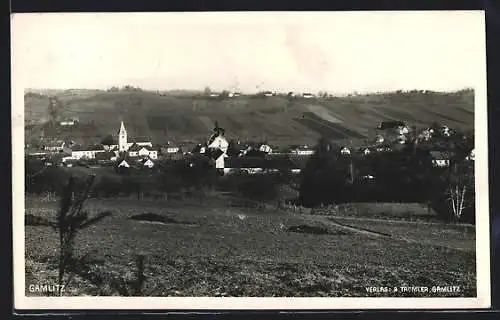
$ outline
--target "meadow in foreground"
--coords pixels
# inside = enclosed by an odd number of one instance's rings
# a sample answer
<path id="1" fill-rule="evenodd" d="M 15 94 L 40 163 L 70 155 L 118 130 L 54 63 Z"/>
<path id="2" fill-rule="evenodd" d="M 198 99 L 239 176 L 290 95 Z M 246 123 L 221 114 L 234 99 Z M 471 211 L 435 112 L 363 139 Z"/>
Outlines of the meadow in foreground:
<path id="1" fill-rule="evenodd" d="M 64 295 L 128 295 L 127 285 L 134 278 L 136 254 L 145 256 L 145 280 L 141 296 L 273 296 L 290 297 L 309 296 L 350 297 L 403 295 L 387 293 L 368 293 L 367 286 L 460 286 L 460 292 L 432 294 L 431 296 L 476 296 L 475 233 L 444 224 L 420 225 L 416 222 L 410 226 L 382 220 L 376 223 L 355 219 L 348 221 L 332 221 L 327 217 L 272 210 L 223 206 L 216 203 L 195 204 L 127 199 L 100 200 L 90 199 L 85 206 L 92 213 L 110 209 L 113 215 L 81 232 L 76 240 L 76 252 L 81 260 Z M 43 225 L 26 225 L 25 232 L 26 288 L 31 282 L 57 283 L 58 232 L 51 227 Z M 26 216 L 36 216 L 54 221 L 57 214 L 57 202 L 42 202 L 32 199 L 26 203 Z M 361 230 L 373 228 L 374 233 L 356 232 L 358 226 Z M 351 228 L 344 228 L 334 222 L 347 223 Z M 393 236 L 376 236 L 376 231 Z M 406 296 L 418 296 L 418 293 L 406 293 Z"/>

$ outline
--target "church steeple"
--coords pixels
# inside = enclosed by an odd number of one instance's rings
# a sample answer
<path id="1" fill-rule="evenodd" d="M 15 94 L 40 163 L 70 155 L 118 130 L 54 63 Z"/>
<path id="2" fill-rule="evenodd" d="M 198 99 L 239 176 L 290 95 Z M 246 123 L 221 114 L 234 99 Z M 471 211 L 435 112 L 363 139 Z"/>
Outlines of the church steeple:
<path id="1" fill-rule="evenodd" d="M 127 134 L 123 121 L 121 121 L 121 124 L 119 132 L 119 140 L 118 138 L 119 146 L 119 151 L 127 151 Z"/>

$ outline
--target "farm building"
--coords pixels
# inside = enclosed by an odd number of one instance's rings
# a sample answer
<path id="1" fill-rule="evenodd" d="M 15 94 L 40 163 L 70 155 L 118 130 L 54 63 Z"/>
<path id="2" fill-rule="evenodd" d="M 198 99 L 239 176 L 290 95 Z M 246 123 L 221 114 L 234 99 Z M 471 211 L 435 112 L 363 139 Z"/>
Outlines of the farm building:
<path id="1" fill-rule="evenodd" d="M 310 155 L 314 154 L 314 149 L 312 149 L 307 146 L 300 146 L 296 148 L 295 148 L 290 151 L 291 154 L 298 155 Z"/>
<path id="2" fill-rule="evenodd" d="M 152 159 L 148 157 L 148 158 L 143 159 L 141 162 L 141 164 L 145 167 L 149 168 L 153 168 L 155 164 L 154 163 Z"/>
<path id="3" fill-rule="evenodd" d="M 43 146 L 43 150 L 47 151 L 48 152 L 58 152 L 63 151 L 66 144 L 63 140 L 59 140 L 55 141 L 47 141 Z"/>
<path id="4" fill-rule="evenodd" d="M 73 126 L 78 123 L 78 120 L 74 119 L 66 119 L 58 123 L 62 126 Z"/>
<path id="5" fill-rule="evenodd" d="M 475 161 L 475 149 L 472 149 L 469 153 L 466 158 L 466 160 L 473 161 Z"/>
<path id="6" fill-rule="evenodd" d="M 363 148 L 361 151 L 361 152 L 363 155 L 367 155 L 371 154 L 372 150 L 369 148 Z"/>
<path id="7" fill-rule="evenodd" d="M 130 168 L 130 166 L 126 159 L 122 159 L 124 160 L 119 161 L 117 167 L 119 168 L 121 167 L 126 168 Z"/>
<path id="8" fill-rule="evenodd" d="M 169 144 L 162 146 L 160 149 L 161 154 L 172 154 L 181 152 L 181 148 L 180 147 L 169 143 Z"/>
<path id="9" fill-rule="evenodd" d="M 450 164 L 451 155 L 447 152 L 443 151 L 430 151 L 429 153 L 432 159 L 432 165 L 435 167 L 448 167 Z"/>
<path id="10" fill-rule="evenodd" d="M 341 154 L 344 155 L 349 155 L 351 154 L 351 150 L 349 148 L 345 147 L 343 147 L 340 151 Z"/>
<path id="11" fill-rule="evenodd" d="M 106 152 L 102 146 L 101 147 L 95 146 L 91 147 L 87 147 L 75 146 L 77 147 L 73 147 L 71 153 L 71 157 L 75 159 L 94 159 L 96 156 L 96 154 Z"/>
<path id="12" fill-rule="evenodd" d="M 114 152 L 110 151 L 106 151 L 102 152 L 96 153 L 95 158 L 98 162 L 102 164 L 111 162 L 116 160 L 117 158 L 116 154 Z"/>

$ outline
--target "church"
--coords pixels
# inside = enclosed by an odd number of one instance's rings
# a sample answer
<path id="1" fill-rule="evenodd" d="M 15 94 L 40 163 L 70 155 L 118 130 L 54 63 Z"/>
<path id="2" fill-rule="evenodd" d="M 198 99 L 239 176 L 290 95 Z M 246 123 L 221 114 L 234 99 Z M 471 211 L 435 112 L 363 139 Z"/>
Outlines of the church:
<path id="1" fill-rule="evenodd" d="M 74 147 L 72 149 L 72 153 L 71 157 L 66 157 L 69 159 L 95 159 L 97 154 L 101 153 L 110 152 L 116 154 L 109 160 L 117 159 L 122 155 L 133 158 L 149 158 L 155 161 L 158 157 L 158 150 L 153 150 L 153 146 L 151 142 L 128 142 L 128 135 L 122 120 L 118 134 L 118 144 L 106 145 L 99 146 L 98 148 L 94 147 L 90 148 Z"/>
<path id="2" fill-rule="evenodd" d="M 149 157 L 154 160 L 158 158 L 158 151 L 152 149 L 152 142 L 129 142 L 127 132 L 124 124 L 122 120 L 118 134 L 118 145 L 112 146 L 108 146 L 110 151 L 116 151 L 113 149 L 117 149 L 118 153 L 122 153 L 126 152 L 129 157 Z"/>

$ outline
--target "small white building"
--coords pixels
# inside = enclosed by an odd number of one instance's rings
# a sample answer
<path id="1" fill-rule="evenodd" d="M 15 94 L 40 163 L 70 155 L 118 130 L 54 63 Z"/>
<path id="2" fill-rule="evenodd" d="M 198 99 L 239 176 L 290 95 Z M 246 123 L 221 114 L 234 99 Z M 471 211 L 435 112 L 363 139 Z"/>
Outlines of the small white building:
<path id="1" fill-rule="evenodd" d="M 291 150 L 290 153 L 294 155 L 298 155 L 305 156 L 313 155 L 315 153 L 314 149 L 311 149 L 307 146 L 303 146 Z"/>
<path id="2" fill-rule="evenodd" d="M 350 155 L 351 153 L 350 149 L 346 147 L 343 147 L 340 151 L 341 154 L 344 155 Z"/>
<path id="3" fill-rule="evenodd" d="M 93 159 L 95 158 L 97 153 L 105 152 L 105 150 L 104 149 L 100 150 L 96 150 L 91 148 L 85 149 L 87 148 L 83 149 L 73 149 L 71 153 L 71 158 L 76 159 Z"/>
<path id="4" fill-rule="evenodd" d="M 65 121 L 61 121 L 60 124 L 62 126 L 74 126 L 76 122 L 75 120 L 63 120 Z"/>
<path id="5" fill-rule="evenodd" d="M 259 147 L 259 151 L 267 153 L 271 153 L 272 152 L 272 148 L 268 145 L 267 144 L 263 144 Z"/>
<path id="6" fill-rule="evenodd" d="M 154 163 L 151 158 L 147 158 L 143 163 L 144 166 L 149 168 L 153 168 L 155 164 Z"/>
<path id="7" fill-rule="evenodd" d="M 475 149 L 472 149 L 469 154 L 466 158 L 466 160 L 473 161 L 475 161 Z"/>
<path id="8" fill-rule="evenodd" d="M 126 160 L 122 160 L 118 165 L 118 167 L 130 168 L 130 166 Z"/>

